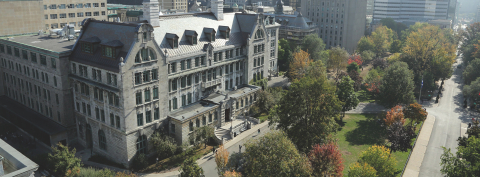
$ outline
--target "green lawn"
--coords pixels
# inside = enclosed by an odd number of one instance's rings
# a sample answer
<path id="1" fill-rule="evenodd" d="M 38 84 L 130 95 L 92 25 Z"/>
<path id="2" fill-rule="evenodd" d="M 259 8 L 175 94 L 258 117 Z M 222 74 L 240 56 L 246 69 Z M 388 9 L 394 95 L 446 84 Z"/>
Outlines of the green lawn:
<path id="1" fill-rule="evenodd" d="M 262 114 L 257 118 L 259 119 L 261 123 L 267 120 L 268 119 L 268 115 L 266 114 Z"/>
<path id="2" fill-rule="evenodd" d="M 341 151 L 344 159 L 344 176 L 348 176 L 349 167 L 357 161 L 362 151 L 364 151 L 369 147 L 376 144 L 382 145 L 386 144 L 385 133 L 385 129 L 376 123 L 376 114 L 349 114 L 343 119 L 344 125 L 340 129 L 335 136 L 338 140 L 338 144 Z M 400 176 L 404 166 L 410 152 L 396 152 L 391 155 L 397 159 L 397 176 Z M 417 133 L 420 126 L 418 124 L 417 129 Z"/>

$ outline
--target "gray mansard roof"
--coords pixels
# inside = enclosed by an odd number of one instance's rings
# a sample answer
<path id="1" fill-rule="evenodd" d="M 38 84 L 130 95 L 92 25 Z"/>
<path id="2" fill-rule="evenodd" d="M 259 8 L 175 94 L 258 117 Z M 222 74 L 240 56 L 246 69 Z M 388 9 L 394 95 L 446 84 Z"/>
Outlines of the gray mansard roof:
<path id="1" fill-rule="evenodd" d="M 245 44 L 249 34 L 251 34 L 257 18 L 257 14 L 224 13 L 224 20 L 218 21 L 212 13 L 197 13 L 193 14 L 169 15 L 164 16 L 160 16 L 160 27 L 154 28 L 154 35 L 156 40 L 163 52 L 166 50 L 169 57 L 192 54 L 203 51 L 205 45 L 211 42 L 206 37 L 205 32 L 211 32 L 211 29 L 215 30 L 216 34 L 215 41 L 210 43 L 215 47 L 231 46 L 233 45 L 237 46 Z M 167 34 L 176 34 L 179 38 L 179 47 L 173 50 L 166 37 Z M 187 39 L 186 32 L 190 33 L 194 30 L 198 35 L 198 41 L 197 45 L 191 45 Z M 220 32 L 224 27 L 225 26 L 230 27 L 230 39 L 224 39 Z"/>
<path id="2" fill-rule="evenodd" d="M 135 32 L 139 31 L 137 27 L 141 24 L 129 23 L 119 23 L 91 20 L 86 22 L 82 29 L 82 33 L 78 41 L 81 41 L 93 43 L 98 43 L 109 46 L 116 47 L 120 50 L 119 54 L 117 55 L 115 59 L 111 59 L 102 57 L 101 51 L 101 47 L 94 47 L 94 51 L 93 54 L 88 54 L 80 51 L 80 43 L 77 42 L 73 50 L 71 60 L 77 62 L 108 70 L 114 72 L 118 72 L 119 70 L 120 57 L 125 58 L 131 46 L 135 41 Z"/>

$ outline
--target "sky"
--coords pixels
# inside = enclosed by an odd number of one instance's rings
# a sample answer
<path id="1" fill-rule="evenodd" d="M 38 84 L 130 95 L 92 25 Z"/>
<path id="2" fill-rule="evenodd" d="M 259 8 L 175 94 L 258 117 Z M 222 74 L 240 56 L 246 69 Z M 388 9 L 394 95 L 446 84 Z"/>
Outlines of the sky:
<path id="1" fill-rule="evenodd" d="M 480 3 L 480 0 L 459 0 L 459 1 L 461 4 L 459 11 L 457 14 L 460 13 L 475 13 L 476 10 Z"/>

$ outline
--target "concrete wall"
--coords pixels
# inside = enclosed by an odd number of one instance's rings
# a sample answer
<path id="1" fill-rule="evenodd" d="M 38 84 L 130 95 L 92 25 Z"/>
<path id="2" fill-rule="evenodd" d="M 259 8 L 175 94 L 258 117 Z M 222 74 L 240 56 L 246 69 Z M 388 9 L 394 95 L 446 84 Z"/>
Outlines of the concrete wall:
<path id="1" fill-rule="evenodd" d="M 39 0 L 21 1 L 8 1 L 0 1 L 0 11 L 2 14 L 0 20 L 0 36 L 38 32 L 39 30 L 43 29 L 44 24 L 43 11 L 43 1 Z"/>
<path id="2" fill-rule="evenodd" d="M 366 12 L 367 0 L 350 0 L 345 5 L 345 18 L 344 23 L 345 25 L 344 30 L 343 45 L 349 53 L 353 53 L 356 48 L 358 42 L 363 35 L 364 35 L 365 31 Z"/>

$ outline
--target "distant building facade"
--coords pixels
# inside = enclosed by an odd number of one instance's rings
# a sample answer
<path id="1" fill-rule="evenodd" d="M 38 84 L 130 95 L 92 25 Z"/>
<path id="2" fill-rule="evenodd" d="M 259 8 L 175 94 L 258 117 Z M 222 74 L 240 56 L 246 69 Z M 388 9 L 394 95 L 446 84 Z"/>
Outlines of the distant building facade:
<path id="1" fill-rule="evenodd" d="M 444 20 L 448 18 L 449 14 L 448 13 L 449 5 L 451 0 L 375 0 L 374 5 L 373 23 L 376 24 L 382 19 L 387 18 L 391 18 L 398 22 L 401 22 L 407 25 L 411 25 L 418 21 L 424 21 L 440 19 Z"/>
<path id="2" fill-rule="evenodd" d="M 40 30 L 44 30 L 44 19 L 42 15 L 43 13 L 43 1 L 41 0 L 20 1 L 14 0 L 5 0 L 0 2 L 0 12 L 2 12 L 2 18 L 0 18 L 0 36 L 14 35 L 19 34 L 35 33 Z"/>
<path id="3" fill-rule="evenodd" d="M 161 9 L 174 9 L 185 12 L 188 12 L 188 0 L 158 0 L 159 4 Z"/>
<path id="4" fill-rule="evenodd" d="M 80 29 L 81 22 L 86 18 L 94 18 L 100 20 L 107 20 L 107 0 L 74 0 L 67 2 L 60 0 L 43 0 L 43 13 L 45 25 L 44 28 L 45 30 L 62 28 L 67 24 L 71 24 L 75 26 L 75 29 Z"/>
<path id="5" fill-rule="evenodd" d="M 478 7 L 477 6 L 476 15 L 476 22 L 480 22 L 480 3 Z"/>
<path id="6" fill-rule="evenodd" d="M 280 15 L 276 14 L 275 19 L 277 23 L 281 24 L 281 26 L 279 32 L 279 38 L 283 39 L 287 39 L 288 41 L 293 42 L 299 45 L 301 44 L 304 37 L 311 34 L 316 34 L 318 31 L 318 26 L 315 24 L 310 20 L 304 17 L 303 17 L 301 13 L 297 14 L 299 15 Z"/>
<path id="7" fill-rule="evenodd" d="M 322 38 L 326 45 L 326 48 L 336 47 L 337 46 L 345 48 L 348 52 L 353 52 L 356 48 L 357 43 L 364 34 L 365 30 L 367 0 L 337 0 L 333 1 L 329 0 L 302 0 L 302 12 L 303 16 L 311 20 L 319 26 L 318 34 L 320 38 Z"/>

